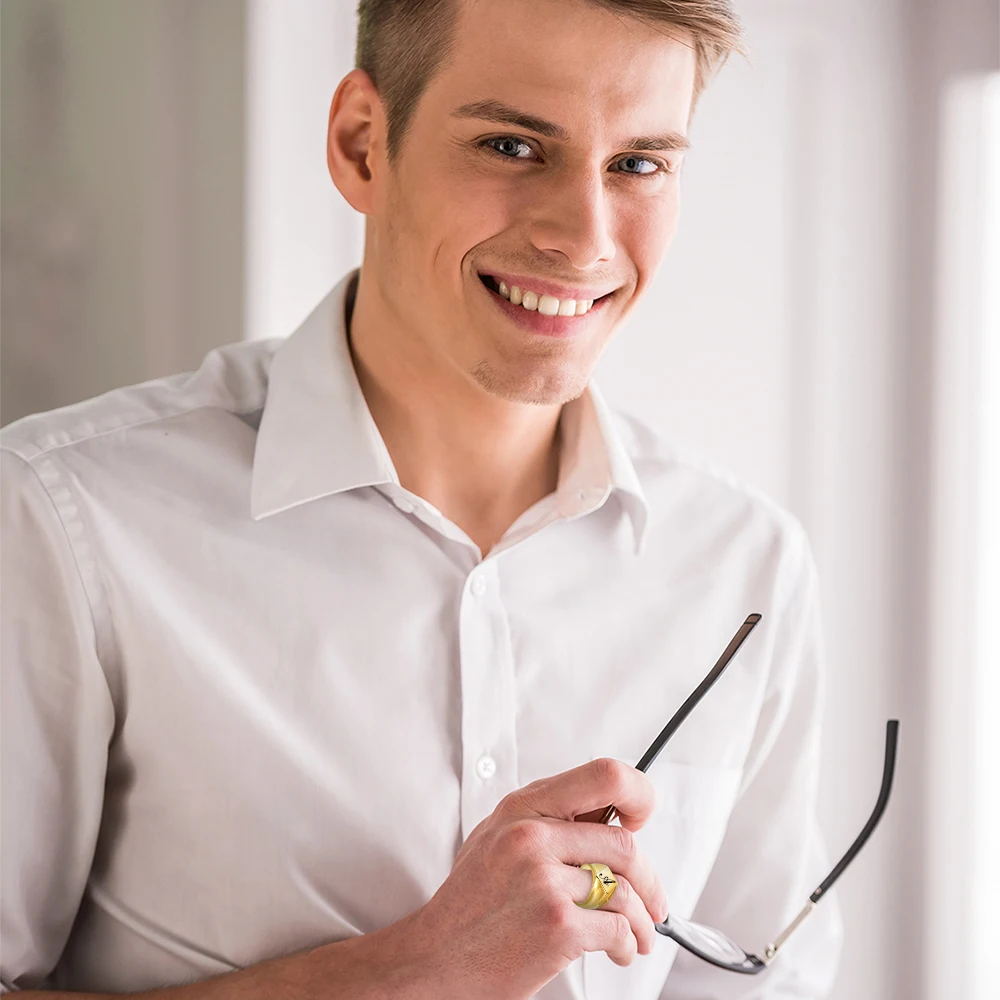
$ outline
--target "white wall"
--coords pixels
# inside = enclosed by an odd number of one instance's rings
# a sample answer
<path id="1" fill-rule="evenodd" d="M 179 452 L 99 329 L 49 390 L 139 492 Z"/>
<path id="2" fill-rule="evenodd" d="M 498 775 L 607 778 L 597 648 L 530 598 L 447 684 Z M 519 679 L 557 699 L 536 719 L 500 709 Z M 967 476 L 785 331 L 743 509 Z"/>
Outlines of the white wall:
<path id="1" fill-rule="evenodd" d="M 914 723 L 899 700 L 905 667 L 894 654 L 894 440 L 896 409 L 893 360 L 899 334 L 898 284 L 902 95 L 897 10 L 890 3 L 743 3 L 752 63 L 734 62 L 707 93 L 692 128 L 695 148 L 687 166 L 683 227 L 650 297 L 601 364 L 605 387 L 671 435 L 694 446 L 768 491 L 804 520 L 814 548 L 822 579 L 829 672 L 821 816 L 831 856 L 839 856 L 853 840 L 874 804 L 880 782 L 886 718 L 901 717 L 900 771 L 913 764 L 907 741 Z M 838 886 L 845 919 L 845 955 L 835 994 L 839 1000 L 910 998 L 899 934 L 903 915 L 895 901 L 900 859 L 910 851 L 900 825 L 901 782 L 883 827 Z M 922 859 L 910 852 L 909 871 L 918 871 Z"/>
<path id="2" fill-rule="evenodd" d="M 606 353 L 598 371 L 604 390 L 684 445 L 692 446 L 762 487 L 803 518 L 812 539 L 823 580 L 829 656 L 829 706 L 825 742 L 823 823 L 832 855 L 844 851 L 873 807 L 880 779 L 886 717 L 902 716 L 901 772 L 914 764 L 907 752 L 909 731 L 918 723 L 900 709 L 906 667 L 894 653 L 894 452 L 897 417 L 893 362 L 900 343 L 899 276 L 903 105 L 899 9 L 887 0 L 836 3 L 819 0 L 748 0 L 741 5 L 748 26 L 752 65 L 735 60 L 704 98 L 693 128 L 694 149 L 687 162 L 682 227 L 654 287 Z M 360 236 L 326 175 L 322 137 L 330 96 L 353 56 L 353 3 L 298 0 L 294 3 L 258 0 L 251 4 L 250 210 L 250 336 L 286 332 L 360 255 Z M 922 858 L 906 845 L 895 800 L 883 827 L 841 884 L 847 939 L 837 999 L 917 998 L 919 990 L 907 977 L 901 933 L 908 920 L 895 899 L 902 870 L 918 871 Z"/>
<path id="3" fill-rule="evenodd" d="M 928 861 L 925 922 L 937 941 L 927 972 L 934 995 L 953 994 L 967 1000 L 986 1000 L 996 996 L 995 951 L 1000 922 L 996 901 L 1000 891 L 1000 788 L 997 781 L 1000 751 L 996 714 L 1000 704 L 1000 645 L 996 630 L 1000 598 L 1000 290 L 995 279 L 1000 272 L 1000 72 L 991 77 L 972 75 L 953 82 L 943 99 L 939 226 L 943 254 L 937 285 L 933 366 L 932 478 L 927 595 L 930 615 L 928 741 L 933 750 L 927 768 L 927 821 Z M 940 913 L 952 914 L 947 922 L 935 918 Z"/>
<path id="4" fill-rule="evenodd" d="M 845 958 L 834 996 L 839 1000 L 965 1000 L 954 966 L 964 961 L 955 909 L 970 895 L 953 891 L 963 837 L 958 819 L 972 807 L 958 780 L 967 757 L 941 754 L 941 740 L 960 732 L 969 714 L 954 701 L 944 729 L 933 724 L 954 663 L 960 615 L 935 630 L 935 559 L 944 551 L 959 587 L 961 534 L 934 535 L 955 509 L 943 501 L 934 420 L 963 433 L 945 393 L 955 390 L 935 353 L 948 338 L 935 324 L 941 308 L 939 285 L 952 206 L 939 179 L 940 99 L 954 76 L 1000 67 L 1000 17 L 995 0 L 742 0 L 752 63 L 735 60 L 705 95 L 693 126 L 694 148 L 685 167 L 682 227 L 656 282 L 602 359 L 598 374 L 605 391 L 669 435 L 760 486 L 799 515 L 809 532 L 822 576 L 829 671 L 821 817 L 831 855 L 846 848 L 875 802 L 887 717 L 901 719 L 900 753 L 891 808 L 877 835 L 839 885 L 846 926 Z M 323 138 L 330 96 L 353 62 L 354 0 L 249 0 L 248 336 L 287 333 L 361 253 L 362 222 L 340 201 L 326 173 Z M 959 453 L 945 451 L 951 468 Z"/>
<path id="5" fill-rule="evenodd" d="M 284 335 L 293 330 L 342 273 L 360 262 L 363 234 L 362 218 L 347 206 L 332 183 L 326 167 L 326 130 L 331 99 L 341 77 L 354 65 L 355 3 L 345 0 L 247 0 L 247 143 L 246 336 L 253 339 Z"/>

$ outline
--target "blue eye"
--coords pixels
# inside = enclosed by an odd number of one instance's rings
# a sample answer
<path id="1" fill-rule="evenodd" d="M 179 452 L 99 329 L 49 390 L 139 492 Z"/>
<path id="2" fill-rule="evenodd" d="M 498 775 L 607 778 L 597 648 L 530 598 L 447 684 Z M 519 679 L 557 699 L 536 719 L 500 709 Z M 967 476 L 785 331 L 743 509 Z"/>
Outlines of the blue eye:
<path id="1" fill-rule="evenodd" d="M 618 165 L 624 165 L 619 172 L 632 173 L 638 175 L 648 175 L 660 171 L 664 166 L 657 161 L 633 155 L 624 157 L 617 161 Z M 638 169 L 641 165 L 646 165 L 646 168 Z"/>
<path id="2" fill-rule="evenodd" d="M 483 145 L 492 150 L 501 156 L 511 159 L 524 159 L 532 153 L 531 147 L 526 143 L 514 137 L 508 136 L 502 136 L 485 140 Z"/>

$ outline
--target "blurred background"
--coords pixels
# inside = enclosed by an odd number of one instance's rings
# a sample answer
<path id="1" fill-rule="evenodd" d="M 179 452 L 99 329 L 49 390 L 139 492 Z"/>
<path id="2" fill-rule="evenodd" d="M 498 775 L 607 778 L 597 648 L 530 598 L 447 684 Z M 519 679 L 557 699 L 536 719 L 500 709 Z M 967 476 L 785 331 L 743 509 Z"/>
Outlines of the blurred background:
<path id="1" fill-rule="evenodd" d="M 602 360 L 598 377 L 608 397 L 763 489 L 798 515 L 809 531 L 822 578 L 829 667 L 822 819 L 831 855 L 844 850 L 876 800 L 887 717 L 902 719 L 897 784 L 885 823 L 840 886 L 847 936 L 836 1000 L 984 1000 L 997 996 L 993 954 L 1000 935 L 1000 780 L 1000 56 L 997 0 L 741 0 L 751 56 L 732 61 L 702 100 L 693 124 L 681 229 L 654 286 Z M 72 402 L 114 387 L 196 367 L 210 348 L 236 339 L 287 335 L 361 254 L 362 221 L 341 201 L 325 170 L 325 128 L 332 91 L 354 62 L 354 0 L 2 0 L 0 7 L 1 421 Z"/>

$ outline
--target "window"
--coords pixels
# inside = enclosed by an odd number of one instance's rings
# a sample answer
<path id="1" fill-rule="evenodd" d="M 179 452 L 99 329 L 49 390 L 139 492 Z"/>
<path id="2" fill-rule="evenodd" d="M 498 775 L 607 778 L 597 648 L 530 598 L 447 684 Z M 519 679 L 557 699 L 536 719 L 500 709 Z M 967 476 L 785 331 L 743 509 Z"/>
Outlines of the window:
<path id="1" fill-rule="evenodd" d="M 943 105 L 936 331 L 933 366 L 929 592 L 930 632 L 928 706 L 926 973 L 927 996 L 985 1000 L 996 995 L 995 950 L 1000 934 L 1000 853 L 1000 796 L 996 790 L 1000 764 L 1000 330 L 1000 74 L 955 80 L 948 88 Z"/>
<path id="2" fill-rule="evenodd" d="M 981 248 L 978 415 L 978 473 L 975 481 L 977 520 L 977 552 L 974 560 L 975 624 L 974 657 L 974 737 L 972 771 L 972 852 L 970 888 L 971 966 L 970 1000 L 985 1000 L 996 993 L 995 948 L 1000 936 L 1000 851 L 1000 787 L 997 776 L 1000 771 L 1000 554 L 1000 74 L 996 74 L 981 89 L 981 168 L 983 178 Z"/>

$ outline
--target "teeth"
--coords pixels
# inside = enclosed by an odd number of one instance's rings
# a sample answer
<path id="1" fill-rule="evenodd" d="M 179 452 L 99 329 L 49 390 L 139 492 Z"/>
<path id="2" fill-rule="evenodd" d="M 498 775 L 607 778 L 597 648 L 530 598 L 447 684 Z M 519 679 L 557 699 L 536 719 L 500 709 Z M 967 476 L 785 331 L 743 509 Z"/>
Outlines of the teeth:
<path id="1" fill-rule="evenodd" d="M 508 286 L 505 282 L 499 281 L 499 294 L 515 305 L 521 305 L 530 311 L 536 310 L 543 315 L 552 316 L 581 316 L 588 312 L 593 305 L 593 300 L 578 300 L 570 299 L 560 300 L 551 295 L 545 294 L 540 295 L 530 290 L 523 290 L 518 286 Z"/>

